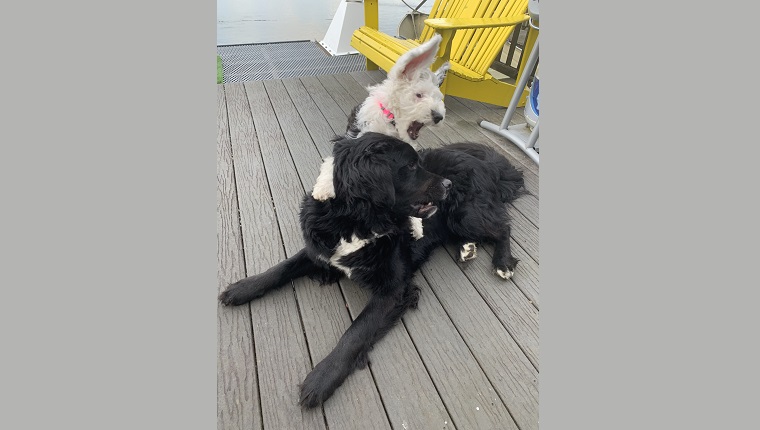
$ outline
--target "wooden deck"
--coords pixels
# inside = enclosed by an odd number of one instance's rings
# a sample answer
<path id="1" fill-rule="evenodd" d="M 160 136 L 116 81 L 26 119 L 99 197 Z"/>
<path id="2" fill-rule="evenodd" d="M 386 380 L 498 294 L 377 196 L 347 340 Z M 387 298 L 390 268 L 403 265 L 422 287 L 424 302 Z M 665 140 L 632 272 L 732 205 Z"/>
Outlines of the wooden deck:
<path id="1" fill-rule="evenodd" d="M 504 282 L 490 272 L 491 246 L 479 248 L 479 257 L 464 268 L 454 260 L 454 249 L 439 249 L 415 278 L 422 291 L 418 309 L 407 312 L 400 323 L 372 350 L 369 367 L 354 373 L 320 409 L 303 410 L 297 405 L 298 386 L 313 366 L 329 352 L 366 303 L 368 294 L 350 281 L 321 287 L 306 278 L 244 306 L 218 309 L 218 429 L 296 429 L 503 429 L 538 430 L 539 308 L 538 167 L 519 150 L 504 139 L 478 126 L 481 118 L 499 124 L 506 109 L 447 96 L 445 120 L 436 127 L 423 129 L 419 141 L 422 146 L 433 147 L 464 140 L 481 142 L 500 148 L 524 173 L 529 193 L 511 205 L 513 252 L 521 261 L 512 280 Z M 231 282 L 266 269 L 303 248 L 297 213 L 303 195 L 313 187 L 323 157 L 331 154 L 331 136 L 344 133 L 350 109 L 366 97 L 366 86 L 383 80 L 384 72 L 355 73 L 218 85 L 218 218 L 218 286 L 220 291 Z"/>

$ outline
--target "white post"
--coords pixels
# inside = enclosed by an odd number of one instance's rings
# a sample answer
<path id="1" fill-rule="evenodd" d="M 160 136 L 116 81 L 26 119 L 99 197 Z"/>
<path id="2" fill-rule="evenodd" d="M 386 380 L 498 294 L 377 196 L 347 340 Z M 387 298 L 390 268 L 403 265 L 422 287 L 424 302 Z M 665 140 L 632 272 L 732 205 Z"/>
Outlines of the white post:
<path id="1" fill-rule="evenodd" d="M 320 43 L 331 55 L 335 56 L 359 53 L 350 44 L 351 37 L 355 30 L 364 25 L 364 7 L 361 0 L 346 0 L 341 2 L 327 31 L 324 38 Z"/>

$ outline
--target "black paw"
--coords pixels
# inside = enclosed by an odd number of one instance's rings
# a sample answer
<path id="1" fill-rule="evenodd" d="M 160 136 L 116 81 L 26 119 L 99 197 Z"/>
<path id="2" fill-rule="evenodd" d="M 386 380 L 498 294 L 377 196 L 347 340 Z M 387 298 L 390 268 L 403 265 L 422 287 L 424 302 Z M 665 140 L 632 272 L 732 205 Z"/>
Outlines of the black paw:
<path id="1" fill-rule="evenodd" d="M 494 264 L 494 273 L 501 278 L 505 280 L 509 280 L 513 277 L 516 266 L 519 260 L 513 257 L 510 257 L 506 264 Z"/>
<path id="2" fill-rule="evenodd" d="M 300 388 L 300 405 L 305 408 L 314 408 L 320 405 L 329 398 L 342 383 L 347 376 L 347 372 L 341 370 L 341 366 L 337 363 L 331 363 L 328 358 L 319 363 L 306 377 Z"/>
<path id="3" fill-rule="evenodd" d="M 220 303 L 226 306 L 235 306 L 247 303 L 251 300 L 245 292 L 245 288 L 237 283 L 232 284 L 224 291 L 217 297 Z"/>
<path id="4" fill-rule="evenodd" d="M 421 291 L 419 287 L 415 286 L 410 286 L 405 292 L 404 300 L 407 308 L 417 309 L 420 295 Z"/>

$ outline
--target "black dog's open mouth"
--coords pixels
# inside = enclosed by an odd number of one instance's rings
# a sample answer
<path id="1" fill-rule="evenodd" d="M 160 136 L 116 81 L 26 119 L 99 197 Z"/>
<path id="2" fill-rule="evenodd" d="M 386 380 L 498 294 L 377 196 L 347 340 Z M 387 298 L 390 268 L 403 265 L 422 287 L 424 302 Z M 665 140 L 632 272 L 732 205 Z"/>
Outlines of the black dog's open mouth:
<path id="1" fill-rule="evenodd" d="M 413 216 L 420 218 L 428 218 L 437 212 L 438 207 L 431 202 L 425 203 L 412 205 L 413 211 Z"/>
<path id="2" fill-rule="evenodd" d="M 410 125 L 407 130 L 407 132 L 409 136 L 412 140 L 416 140 L 418 138 L 420 130 L 424 125 L 425 124 L 415 121 L 410 124 Z"/>

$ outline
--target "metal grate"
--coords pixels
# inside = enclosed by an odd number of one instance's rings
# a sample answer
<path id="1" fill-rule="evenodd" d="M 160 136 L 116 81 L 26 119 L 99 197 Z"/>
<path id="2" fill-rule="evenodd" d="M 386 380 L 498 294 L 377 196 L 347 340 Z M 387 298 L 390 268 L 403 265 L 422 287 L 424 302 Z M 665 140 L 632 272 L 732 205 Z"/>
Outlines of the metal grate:
<path id="1" fill-rule="evenodd" d="M 222 60 L 224 79 L 224 83 L 287 78 L 294 77 L 344 73 L 365 70 L 365 57 L 360 54 L 353 54 L 333 57 L 328 54 L 315 42 L 309 41 L 217 46 L 217 52 Z"/>

